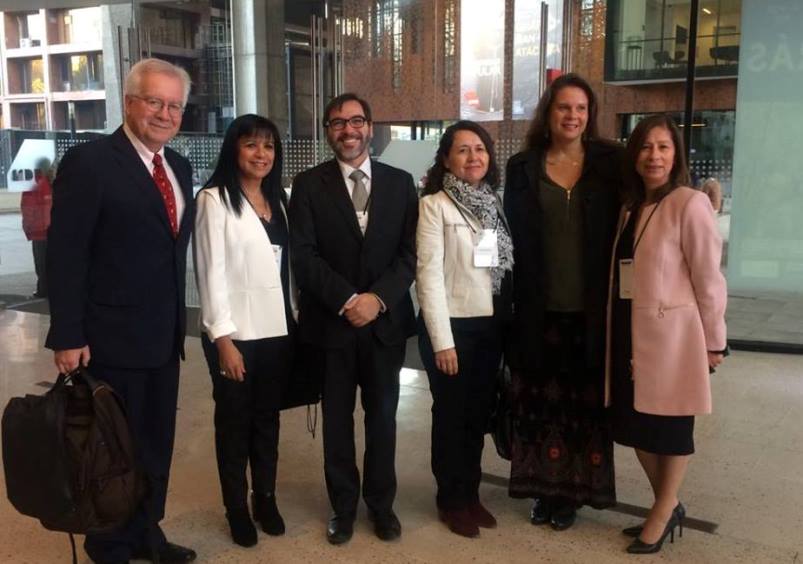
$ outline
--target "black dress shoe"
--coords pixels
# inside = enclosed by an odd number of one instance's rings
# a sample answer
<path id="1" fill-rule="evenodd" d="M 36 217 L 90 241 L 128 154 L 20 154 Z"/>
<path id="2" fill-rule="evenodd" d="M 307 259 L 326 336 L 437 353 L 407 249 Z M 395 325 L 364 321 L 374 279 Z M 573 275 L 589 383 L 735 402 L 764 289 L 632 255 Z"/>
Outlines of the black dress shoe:
<path id="1" fill-rule="evenodd" d="M 401 536 L 401 525 L 399 519 L 392 510 L 385 514 L 374 514 L 370 516 L 372 521 L 374 522 L 374 530 L 377 537 L 384 541 L 391 541 L 397 539 Z"/>
<path id="2" fill-rule="evenodd" d="M 656 542 L 651 544 L 646 543 L 638 537 L 627 547 L 626 552 L 633 554 L 653 554 L 660 551 L 666 538 L 670 536 L 670 542 L 674 543 L 674 530 L 678 523 L 678 517 L 674 510 L 662 534 Z"/>
<path id="3" fill-rule="evenodd" d="M 686 510 L 682 503 L 679 501 L 677 505 L 672 512 L 677 516 L 681 538 L 683 531 L 683 521 L 686 515 Z M 643 529 L 643 525 L 638 525 L 636 526 L 628 527 L 622 530 L 622 533 L 626 536 L 635 538 L 639 537 Z"/>
<path id="4" fill-rule="evenodd" d="M 354 518 L 346 518 L 335 514 L 330 518 L 327 529 L 327 539 L 330 544 L 337 545 L 343 544 L 349 541 L 353 534 L 353 528 Z"/>
<path id="5" fill-rule="evenodd" d="M 540 497 L 535 497 L 533 505 L 530 514 L 530 522 L 534 525 L 540 525 L 548 523 L 550 521 L 551 513 L 550 501 L 546 498 Z"/>
<path id="6" fill-rule="evenodd" d="M 575 523 L 576 517 L 576 508 L 572 505 L 560 505 L 553 510 L 550 519 L 550 524 L 553 529 L 557 531 L 565 530 L 571 527 Z"/>
<path id="7" fill-rule="evenodd" d="M 247 508 L 247 507 L 232 509 L 227 511 L 226 515 L 230 528 L 232 539 L 236 544 L 245 547 L 251 547 L 257 544 L 257 532 Z"/>
<path id="8" fill-rule="evenodd" d="M 166 541 L 158 550 L 160 564 L 177 564 L 194 561 L 197 556 L 196 552 L 189 548 L 174 544 Z M 150 547 L 146 546 L 142 546 L 132 552 L 132 559 L 137 559 L 149 561 L 153 562 L 153 557 Z"/>
<path id="9" fill-rule="evenodd" d="M 277 536 L 285 534 L 285 523 L 277 508 L 276 499 L 274 493 L 254 493 L 252 497 L 253 507 L 253 515 L 255 520 L 260 523 L 262 530 L 269 535 L 273 536 Z"/>

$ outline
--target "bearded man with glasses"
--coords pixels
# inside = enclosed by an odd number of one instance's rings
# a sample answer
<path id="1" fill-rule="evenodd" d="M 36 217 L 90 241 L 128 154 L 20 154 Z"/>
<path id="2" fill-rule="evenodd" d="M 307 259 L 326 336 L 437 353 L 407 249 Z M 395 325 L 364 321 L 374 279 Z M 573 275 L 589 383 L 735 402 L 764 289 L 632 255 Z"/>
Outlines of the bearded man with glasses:
<path id="1" fill-rule="evenodd" d="M 102 563 L 126 563 L 131 559 L 160 560 L 162 564 L 192 561 L 196 556 L 195 551 L 168 542 L 157 522 L 163 518 L 175 428 L 180 358 L 184 358 L 186 253 L 194 214 L 191 167 L 189 161 L 164 145 L 177 134 L 191 83 L 185 70 L 159 59 L 146 59 L 134 65 L 125 80 L 125 123 L 109 136 L 74 147 L 63 156 L 54 184 L 52 216 L 46 265 L 54 283 L 50 290 L 51 323 L 45 346 L 53 350 L 57 370 L 68 374 L 80 365 L 88 366 L 93 375 L 109 384 L 123 397 L 140 461 L 149 481 L 149 495 L 127 525 L 108 533 L 87 535 L 84 547 L 92 561 Z"/>
<path id="2" fill-rule="evenodd" d="M 296 176 L 290 200 L 290 235 L 292 264 L 300 292 L 299 332 L 301 339 L 315 347 L 324 364 L 323 417 L 324 468 L 328 493 L 333 511 L 326 535 L 330 544 L 343 544 L 351 538 L 360 495 L 360 478 L 355 459 L 353 414 L 358 386 L 365 415 L 365 449 L 362 491 L 377 537 L 387 541 L 400 537 L 401 525 L 393 510 L 396 487 L 395 460 L 396 423 L 395 418 L 399 396 L 399 373 L 403 363 L 407 338 L 415 333 L 415 319 L 409 290 L 415 274 L 415 231 L 418 213 L 417 198 L 411 174 L 369 159 L 369 146 L 373 131 L 369 104 L 351 92 L 334 98 L 325 108 L 323 124 L 335 158 Z"/>

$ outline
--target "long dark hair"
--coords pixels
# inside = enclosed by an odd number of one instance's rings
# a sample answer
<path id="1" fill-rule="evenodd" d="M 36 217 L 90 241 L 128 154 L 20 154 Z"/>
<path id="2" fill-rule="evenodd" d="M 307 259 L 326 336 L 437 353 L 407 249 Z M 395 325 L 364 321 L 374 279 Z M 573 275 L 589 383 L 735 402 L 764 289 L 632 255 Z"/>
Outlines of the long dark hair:
<path id="1" fill-rule="evenodd" d="M 598 107 L 597 98 L 589 83 L 576 73 L 569 73 L 560 76 L 549 85 L 539 99 L 530 127 L 525 137 L 524 150 L 530 150 L 536 148 L 547 148 L 551 142 L 551 134 L 549 128 L 549 114 L 557 94 L 562 89 L 568 87 L 576 87 L 584 91 L 588 100 L 588 118 L 586 127 L 582 137 L 583 141 L 586 142 L 598 139 L 598 127 L 597 123 Z"/>
<path id="2" fill-rule="evenodd" d="M 686 159 L 683 138 L 679 129 L 672 117 L 666 114 L 658 114 L 644 118 L 638 122 L 628 140 L 626 148 L 626 201 L 631 205 L 641 204 L 646 198 L 646 190 L 643 180 L 636 170 L 636 163 L 645 141 L 651 130 L 657 127 L 663 127 L 669 131 L 675 151 L 673 166 L 669 176 L 669 184 L 666 191 L 670 191 L 680 186 L 690 184 L 690 179 Z"/>
<path id="3" fill-rule="evenodd" d="M 217 187 L 222 201 L 233 210 L 236 215 L 241 215 L 243 204 L 243 194 L 239 178 L 240 172 L 238 164 L 239 140 L 244 137 L 266 137 L 274 143 L 274 160 L 270 172 L 261 182 L 262 194 L 274 210 L 277 205 L 282 204 L 286 205 L 286 195 L 281 185 L 283 158 L 282 146 L 277 126 L 270 119 L 254 114 L 245 114 L 232 121 L 225 133 L 217 163 L 213 173 L 203 188 Z"/>
<path id="4" fill-rule="evenodd" d="M 427 172 L 423 194 L 433 194 L 443 189 L 443 177 L 447 171 L 445 163 L 454 141 L 455 134 L 462 130 L 470 131 L 476 134 L 484 144 L 489 156 L 488 170 L 482 180 L 487 183 L 496 191 L 499 181 L 499 174 L 493 140 L 486 130 L 476 122 L 467 120 L 461 120 L 448 127 L 442 136 L 432 165 Z"/>

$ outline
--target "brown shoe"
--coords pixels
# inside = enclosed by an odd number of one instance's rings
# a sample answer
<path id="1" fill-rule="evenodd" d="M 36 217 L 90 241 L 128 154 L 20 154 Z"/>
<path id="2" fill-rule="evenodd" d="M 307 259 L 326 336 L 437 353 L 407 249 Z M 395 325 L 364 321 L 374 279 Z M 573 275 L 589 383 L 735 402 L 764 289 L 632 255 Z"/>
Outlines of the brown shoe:
<path id="1" fill-rule="evenodd" d="M 439 517 L 441 521 L 445 523 L 452 532 L 459 535 L 470 538 L 479 536 L 479 529 L 477 524 L 472 517 L 468 509 L 447 510 L 439 509 Z"/>
<path id="2" fill-rule="evenodd" d="M 478 527 L 491 529 L 497 527 L 497 522 L 494 516 L 482 505 L 480 501 L 477 501 L 468 506 L 469 513 Z"/>

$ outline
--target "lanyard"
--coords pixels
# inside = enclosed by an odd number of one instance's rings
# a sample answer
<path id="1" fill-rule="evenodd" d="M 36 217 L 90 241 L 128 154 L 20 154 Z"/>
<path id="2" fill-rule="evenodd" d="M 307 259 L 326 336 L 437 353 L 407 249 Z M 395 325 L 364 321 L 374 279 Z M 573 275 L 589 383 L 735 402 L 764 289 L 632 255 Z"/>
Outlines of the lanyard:
<path id="1" fill-rule="evenodd" d="M 638 235 L 635 241 L 633 248 L 633 254 L 635 258 L 635 253 L 638 246 L 653 216 L 657 210 L 662 200 L 659 200 L 649 215 L 646 221 L 644 226 L 641 231 Z"/>

